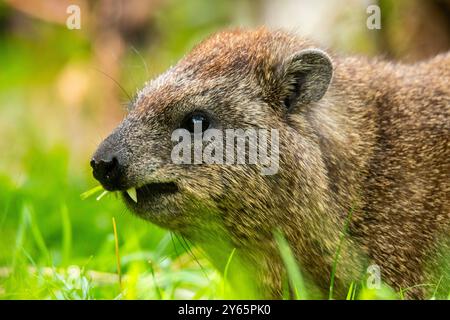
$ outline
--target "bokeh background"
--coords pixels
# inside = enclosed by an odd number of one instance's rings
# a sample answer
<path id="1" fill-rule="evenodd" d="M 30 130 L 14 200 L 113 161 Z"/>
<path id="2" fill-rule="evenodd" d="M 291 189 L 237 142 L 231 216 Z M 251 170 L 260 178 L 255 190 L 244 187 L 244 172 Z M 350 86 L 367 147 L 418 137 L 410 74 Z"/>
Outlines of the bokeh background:
<path id="1" fill-rule="evenodd" d="M 130 98 L 145 82 L 173 64 L 205 36 L 227 27 L 250 27 L 265 25 L 274 28 L 284 28 L 312 38 L 324 46 L 342 54 L 360 54 L 410 62 L 426 58 L 450 48 L 450 0 L 280 0 L 220 0 L 163 0 L 79 1 L 53 0 L 43 1 L 7 0 L 0 2 L 0 299 L 43 299 L 128 298 L 132 299 L 215 298 L 226 296 L 225 284 L 196 248 L 180 238 L 131 216 L 117 198 L 108 196 L 98 201 L 93 197 L 81 201 L 79 194 L 97 185 L 91 175 L 89 159 L 98 144 L 120 121 L 126 113 L 126 105 Z M 375 3 L 381 7 L 381 30 L 369 30 L 366 26 L 367 6 Z M 81 7 L 81 30 L 69 30 L 66 25 L 67 7 L 75 3 Z M 119 281 L 112 217 L 116 218 L 122 284 Z M 374 298 L 384 294 L 370 292 L 361 298 Z"/>

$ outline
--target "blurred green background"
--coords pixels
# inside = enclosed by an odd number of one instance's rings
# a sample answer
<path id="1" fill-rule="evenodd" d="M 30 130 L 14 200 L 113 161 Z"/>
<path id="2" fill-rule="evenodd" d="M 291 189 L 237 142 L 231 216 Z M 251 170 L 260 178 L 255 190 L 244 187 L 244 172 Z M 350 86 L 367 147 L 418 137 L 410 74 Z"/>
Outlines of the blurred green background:
<path id="1" fill-rule="evenodd" d="M 0 3 L 0 299 L 75 299 L 98 298 L 103 299 L 126 298 L 132 299 L 215 298 L 227 297 L 224 282 L 197 250 L 182 239 L 132 216 L 116 198 L 108 196 L 97 202 L 94 197 L 82 201 L 79 194 L 97 185 L 91 175 L 89 159 L 98 144 L 124 117 L 128 100 L 145 82 L 173 64 L 196 43 L 213 32 L 231 26 L 251 27 L 265 24 L 274 28 L 282 27 L 308 36 L 338 52 L 377 55 L 407 61 L 415 61 L 450 49 L 450 1 L 382 0 L 378 1 L 348 0 L 344 1 L 270 0 L 218 1 L 201 0 L 185 1 L 168 0 L 130 1 L 43 1 L 7 0 Z M 369 30 L 366 26 L 368 4 L 379 4 L 382 10 L 382 30 Z M 66 26 L 67 8 L 72 3 L 81 7 L 81 30 L 69 30 Z M 122 285 L 119 281 L 112 221 L 114 216 L 117 224 Z M 384 296 L 382 292 L 362 297 L 370 298 Z"/>

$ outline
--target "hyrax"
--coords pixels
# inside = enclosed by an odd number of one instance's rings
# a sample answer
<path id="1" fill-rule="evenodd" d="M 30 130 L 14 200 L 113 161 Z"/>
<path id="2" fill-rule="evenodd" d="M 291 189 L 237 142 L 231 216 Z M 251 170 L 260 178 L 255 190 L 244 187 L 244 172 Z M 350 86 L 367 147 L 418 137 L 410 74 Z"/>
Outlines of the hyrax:
<path id="1" fill-rule="evenodd" d="M 286 291 L 287 276 L 273 232 L 280 232 L 290 245 L 305 280 L 321 298 L 328 295 L 332 270 L 335 260 L 334 297 L 343 297 L 351 281 L 363 280 L 368 266 L 377 265 L 382 280 L 396 290 L 404 290 L 409 298 L 430 297 L 429 292 L 449 293 L 450 166 L 450 53 L 417 64 L 405 65 L 358 57 L 342 57 L 319 49 L 311 42 L 288 33 L 261 28 L 256 30 L 231 30 L 215 34 L 198 45 L 176 65 L 147 85 L 139 92 L 126 118 L 100 145 L 91 162 L 95 176 L 107 190 L 121 191 L 128 207 L 140 217 L 179 233 L 199 245 L 220 271 L 230 261 L 230 279 L 234 284 L 251 283 L 260 298 L 280 298 Z M 182 128 L 191 132 L 198 122 L 202 131 L 233 128 L 278 130 L 279 136 L 279 170 L 273 175 L 261 175 L 261 164 L 173 163 L 171 156 L 175 143 L 171 137 L 174 130 Z M 233 248 L 235 253 L 233 259 L 228 260 Z"/>

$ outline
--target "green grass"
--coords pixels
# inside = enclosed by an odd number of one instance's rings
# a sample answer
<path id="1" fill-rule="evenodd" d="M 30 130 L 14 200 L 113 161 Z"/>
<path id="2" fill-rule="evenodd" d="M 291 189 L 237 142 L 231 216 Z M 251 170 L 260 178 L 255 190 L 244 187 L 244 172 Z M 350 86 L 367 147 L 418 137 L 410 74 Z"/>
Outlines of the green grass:
<path id="1" fill-rule="evenodd" d="M 177 236 L 132 216 L 112 192 L 96 202 L 96 196 L 103 190 L 97 187 L 84 194 L 95 184 L 87 169 L 85 177 L 77 173 L 72 176 L 68 163 L 68 153 L 64 148 L 55 147 L 48 150 L 35 148 L 29 156 L 40 161 L 34 165 L 25 166 L 24 179 L 18 179 L 4 172 L 0 174 L 0 230 L 3 240 L 0 244 L 0 299 L 215 299 L 236 297 L 226 281 L 236 250 L 231 250 L 222 277 L 196 248 Z M 287 242 L 281 233 L 276 232 L 275 236 L 288 276 L 287 280 L 293 296 L 286 294 L 284 298 L 305 299 L 313 297 L 306 287 L 300 269 Z M 346 295 L 346 299 L 402 299 L 408 287 L 397 293 L 384 284 L 377 290 L 366 288 L 363 282 L 352 282 Z M 330 294 L 333 289 L 333 276 L 330 280 Z M 117 226 L 114 232 L 113 218 Z M 338 264 L 339 250 L 335 259 Z M 345 231 L 340 241 L 344 241 Z"/>
<path id="2" fill-rule="evenodd" d="M 92 197 L 82 200 L 79 195 L 95 184 L 86 167 L 85 176 L 69 171 L 68 153 L 65 148 L 59 146 L 46 150 L 38 148 L 29 151 L 34 164 L 24 163 L 23 179 L 5 172 L 0 172 L 0 231 L 2 239 L 0 243 L 0 299 L 98 299 L 135 298 L 139 299 L 178 298 L 212 298 L 221 294 L 221 278 L 195 248 L 188 250 L 184 241 L 157 227 L 138 219 L 127 212 L 123 204 L 110 193 L 98 202 Z M 123 281 L 123 290 L 119 286 L 117 270 L 117 258 L 112 218 L 116 219 L 117 231 L 117 242 Z M 202 266 L 198 265 L 196 258 Z"/>

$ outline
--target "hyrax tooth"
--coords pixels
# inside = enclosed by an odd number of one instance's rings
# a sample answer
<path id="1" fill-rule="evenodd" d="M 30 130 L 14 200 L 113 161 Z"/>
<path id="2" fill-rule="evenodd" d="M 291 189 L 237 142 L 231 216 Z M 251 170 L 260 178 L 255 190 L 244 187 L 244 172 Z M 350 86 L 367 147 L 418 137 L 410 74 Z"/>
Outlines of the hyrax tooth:
<path id="1" fill-rule="evenodd" d="M 127 193 L 133 201 L 137 203 L 137 197 L 136 190 L 135 188 L 131 188 L 126 191 Z"/>

